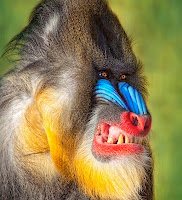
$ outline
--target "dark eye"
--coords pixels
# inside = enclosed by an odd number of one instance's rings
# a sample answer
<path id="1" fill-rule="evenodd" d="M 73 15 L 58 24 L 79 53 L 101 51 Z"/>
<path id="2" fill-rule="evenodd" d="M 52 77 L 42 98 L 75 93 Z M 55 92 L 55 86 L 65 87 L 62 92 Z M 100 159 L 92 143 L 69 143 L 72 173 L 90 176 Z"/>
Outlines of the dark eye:
<path id="1" fill-rule="evenodd" d="M 108 77 L 108 73 L 104 71 L 103 72 L 99 72 L 99 77 L 103 78 L 107 78 Z"/>
<path id="2" fill-rule="evenodd" d="M 120 76 L 121 81 L 122 80 L 125 80 L 126 79 L 126 75 L 124 74 Z"/>

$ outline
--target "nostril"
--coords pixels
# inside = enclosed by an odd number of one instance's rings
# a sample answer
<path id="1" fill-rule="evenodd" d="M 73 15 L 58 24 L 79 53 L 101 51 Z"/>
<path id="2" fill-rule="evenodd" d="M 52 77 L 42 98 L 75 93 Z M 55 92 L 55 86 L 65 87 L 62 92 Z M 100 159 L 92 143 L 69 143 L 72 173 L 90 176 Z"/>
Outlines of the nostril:
<path id="1" fill-rule="evenodd" d="M 138 121 L 137 117 L 133 117 L 132 119 L 132 123 L 136 126 L 138 126 Z"/>
<path id="2" fill-rule="evenodd" d="M 122 112 L 121 125 L 121 129 L 128 133 L 132 135 L 140 135 L 144 136 L 148 134 L 150 130 L 151 126 L 151 116 L 149 115 L 137 115 L 136 113 L 130 112 L 124 112 L 123 114 Z"/>
<path id="3" fill-rule="evenodd" d="M 139 117 L 137 114 L 130 112 L 130 119 L 131 123 L 135 126 L 138 126 L 139 124 L 138 116 Z"/>
<path id="4" fill-rule="evenodd" d="M 130 120 L 133 125 L 142 130 L 144 130 L 150 127 L 151 125 L 151 118 L 147 115 L 138 115 L 134 113 L 130 112 Z"/>

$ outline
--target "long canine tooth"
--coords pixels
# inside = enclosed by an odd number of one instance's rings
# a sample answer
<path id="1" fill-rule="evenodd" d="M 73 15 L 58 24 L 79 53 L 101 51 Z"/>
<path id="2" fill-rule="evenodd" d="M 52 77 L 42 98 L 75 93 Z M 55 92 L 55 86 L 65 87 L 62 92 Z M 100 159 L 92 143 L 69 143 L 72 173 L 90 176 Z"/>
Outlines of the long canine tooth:
<path id="1" fill-rule="evenodd" d="M 130 143 L 130 141 L 128 137 L 126 135 L 125 137 L 125 143 Z"/>
<path id="2" fill-rule="evenodd" d="M 108 137 L 107 143 L 113 144 L 114 142 L 112 138 L 110 137 Z"/>
<path id="3" fill-rule="evenodd" d="M 123 135 L 120 135 L 118 139 L 117 145 L 118 144 L 122 144 L 123 142 Z"/>

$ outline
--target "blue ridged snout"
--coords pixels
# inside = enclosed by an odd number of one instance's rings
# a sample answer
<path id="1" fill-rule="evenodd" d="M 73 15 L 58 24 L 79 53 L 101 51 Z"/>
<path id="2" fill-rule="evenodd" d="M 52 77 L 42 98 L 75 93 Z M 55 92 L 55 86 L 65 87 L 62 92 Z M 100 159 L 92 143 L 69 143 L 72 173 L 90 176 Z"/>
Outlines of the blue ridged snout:
<path id="1" fill-rule="evenodd" d="M 138 114 L 142 115 L 147 114 L 147 108 L 143 98 L 139 91 L 125 82 L 121 82 L 118 84 L 118 88 L 121 94 L 118 93 L 111 82 L 105 79 L 100 79 L 97 83 L 97 84 L 94 90 L 95 95 L 97 100 L 102 100 L 106 101 L 111 102 L 123 108 L 128 111 Z M 125 101 L 121 98 L 121 95 L 124 97 Z"/>

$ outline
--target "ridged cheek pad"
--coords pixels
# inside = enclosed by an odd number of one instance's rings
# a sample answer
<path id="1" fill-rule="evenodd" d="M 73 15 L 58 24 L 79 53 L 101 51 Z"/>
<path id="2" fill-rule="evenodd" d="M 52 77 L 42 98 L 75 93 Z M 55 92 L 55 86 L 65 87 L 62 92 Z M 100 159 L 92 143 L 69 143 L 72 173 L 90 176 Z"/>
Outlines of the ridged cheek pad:
<path id="1" fill-rule="evenodd" d="M 121 94 L 118 93 L 114 87 L 111 82 L 105 79 L 101 79 L 99 80 L 98 80 L 97 84 L 94 90 L 94 93 L 97 101 L 102 100 L 110 102 L 115 104 L 123 108 L 128 111 L 138 114 L 143 115 L 148 113 L 147 108 L 143 98 L 139 91 L 133 87 L 128 84 L 124 82 L 122 82 L 118 83 L 118 87 L 119 91 Z M 125 100 L 124 101 L 121 97 L 121 95 L 123 96 Z"/>

